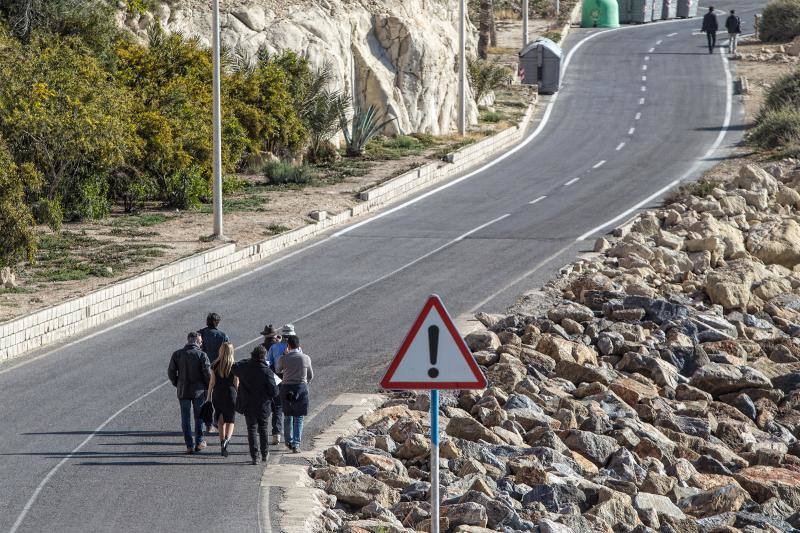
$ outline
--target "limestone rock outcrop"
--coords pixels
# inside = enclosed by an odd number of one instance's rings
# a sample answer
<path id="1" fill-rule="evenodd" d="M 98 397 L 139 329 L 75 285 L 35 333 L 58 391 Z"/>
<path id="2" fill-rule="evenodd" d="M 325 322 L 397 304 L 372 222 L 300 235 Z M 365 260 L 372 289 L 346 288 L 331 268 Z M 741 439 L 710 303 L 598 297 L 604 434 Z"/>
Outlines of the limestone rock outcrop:
<path id="1" fill-rule="evenodd" d="M 273 52 L 293 50 L 307 57 L 315 69 L 326 63 L 332 66 L 338 88 L 352 95 L 356 103 L 365 107 L 373 105 L 395 119 L 387 128 L 386 133 L 417 132 L 446 135 L 456 129 L 458 108 L 458 4 L 453 0 L 300 0 L 289 2 L 275 2 L 271 0 L 232 0 L 221 4 L 220 25 L 223 46 L 253 56 L 261 47 Z M 197 37 L 210 47 L 211 15 L 207 2 L 196 0 L 160 1 L 152 12 L 132 15 L 120 12 L 120 22 L 138 36 L 144 39 L 148 27 L 156 20 L 168 31 Z M 468 89 L 467 100 L 467 116 L 469 124 L 477 122 L 477 108 Z M 468 31 L 468 54 L 474 54 L 476 44 L 473 31 Z"/>

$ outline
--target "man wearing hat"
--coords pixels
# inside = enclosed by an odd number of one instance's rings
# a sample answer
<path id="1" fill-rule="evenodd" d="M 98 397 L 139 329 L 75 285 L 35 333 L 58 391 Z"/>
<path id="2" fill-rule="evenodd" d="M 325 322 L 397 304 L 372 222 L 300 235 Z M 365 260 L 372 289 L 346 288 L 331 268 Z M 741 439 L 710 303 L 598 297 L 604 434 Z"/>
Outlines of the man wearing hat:
<path id="1" fill-rule="evenodd" d="M 286 337 L 290 335 L 295 335 L 294 325 L 289 324 L 285 325 L 279 332 L 270 323 L 261 333 L 264 337 L 264 345 L 267 349 L 267 363 L 274 372 L 278 360 L 287 350 Z M 272 445 L 280 444 L 283 425 L 283 414 L 281 401 L 276 397 L 272 404 L 272 409 L 271 413 L 272 419 L 271 425 L 272 439 Z"/>

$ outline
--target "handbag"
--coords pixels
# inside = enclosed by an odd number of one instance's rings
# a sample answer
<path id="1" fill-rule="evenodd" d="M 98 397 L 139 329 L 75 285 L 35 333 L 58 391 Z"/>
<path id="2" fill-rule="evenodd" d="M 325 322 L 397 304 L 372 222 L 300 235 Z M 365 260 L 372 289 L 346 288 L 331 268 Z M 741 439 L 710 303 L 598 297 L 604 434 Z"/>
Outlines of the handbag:
<path id="1" fill-rule="evenodd" d="M 207 400 L 202 404 L 199 414 L 199 419 L 208 426 L 211 426 L 213 421 L 213 406 L 211 400 Z"/>

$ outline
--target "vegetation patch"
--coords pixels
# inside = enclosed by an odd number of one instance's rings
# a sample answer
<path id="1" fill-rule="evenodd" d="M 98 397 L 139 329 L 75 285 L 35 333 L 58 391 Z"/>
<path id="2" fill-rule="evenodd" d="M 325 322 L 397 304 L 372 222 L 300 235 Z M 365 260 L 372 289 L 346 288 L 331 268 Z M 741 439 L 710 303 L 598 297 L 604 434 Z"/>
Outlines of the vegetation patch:
<path id="1" fill-rule="evenodd" d="M 767 42 L 783 42 L 790 41 L 800 34 L 800 0 L 773 0 L 763 10 L 760 28 L 758 33 L 761 40 Z"/>

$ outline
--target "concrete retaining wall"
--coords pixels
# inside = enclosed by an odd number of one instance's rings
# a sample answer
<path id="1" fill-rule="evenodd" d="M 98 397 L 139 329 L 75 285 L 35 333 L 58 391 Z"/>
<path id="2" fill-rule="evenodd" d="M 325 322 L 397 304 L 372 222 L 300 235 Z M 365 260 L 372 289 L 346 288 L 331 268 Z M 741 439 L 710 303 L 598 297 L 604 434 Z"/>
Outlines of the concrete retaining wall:
<path id="1" fill-rule="evenodd" d="M 279 251 L 313 238 L 332 227 L 340 225 L 355 217 L 374 211 L 392 201 L 434 183 L 451 177 L 457 174 L 520 140 L 532 116 L 533 105 L 528 110 L 520 124 L 481 141 L 450 154 L 452 163 L 432 162 L 360 194 L 363 202 L 343 212 L 320 221 L 245 247 L 237 251 L 235 244 L 227 244 L 160 267 L 154 270 L 114 284 L 88 294 L 7 322 L 0 325 L 0 361 L 20 356 L 31 350 L 52 344 L 213 280 L 265 258 Z"/>

